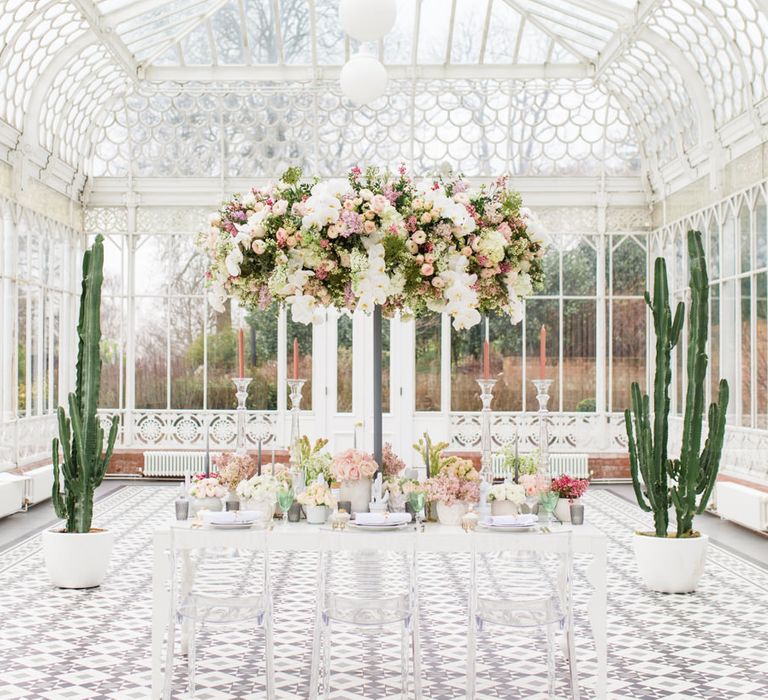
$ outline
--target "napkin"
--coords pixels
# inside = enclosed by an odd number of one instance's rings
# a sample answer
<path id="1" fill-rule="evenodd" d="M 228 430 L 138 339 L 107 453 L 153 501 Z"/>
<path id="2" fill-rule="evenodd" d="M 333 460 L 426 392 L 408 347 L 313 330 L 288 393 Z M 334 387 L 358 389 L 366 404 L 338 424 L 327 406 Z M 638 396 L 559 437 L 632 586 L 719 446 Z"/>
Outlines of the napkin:
<path id="1" fill-rule="evenodd" d="M 359 525 L 398 525 L 407 523 L 411 521 L 411 514 L 402 512 L 392 513 L 368 513 L 358 512 L 355 516 L 355 522 Z"/>
<path id="2" fill-rule="evenodd" d="M 203 520 L 208 523 L 217 524 L 226 524 L 240 522 L 247 523 L 257 521 L 263 517 L 263 513 L 259 511 L 246 510 L 244 511 L 221 511 L 217 512 L 209 511 L 205 511 L 201 513 Z"/>
<path id="3" fill-rule="evenodd" d="M 529 514 L 513 515 L 489 516 L 485 519 L 485 524 L 492 526 L 503 527 L 518 526 L 522 527 L 535 525 L 539 519 L 536 514 L 527 513 Z"/>

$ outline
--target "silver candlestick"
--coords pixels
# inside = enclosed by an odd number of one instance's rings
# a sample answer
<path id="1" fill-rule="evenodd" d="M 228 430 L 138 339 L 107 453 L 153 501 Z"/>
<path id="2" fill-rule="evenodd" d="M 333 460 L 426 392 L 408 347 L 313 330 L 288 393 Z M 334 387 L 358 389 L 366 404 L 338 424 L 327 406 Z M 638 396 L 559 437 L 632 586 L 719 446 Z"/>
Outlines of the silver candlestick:
<path id="1" fill-rule="evenodd" d="M 290 463 L 293 470 L 297 469 L 300 461 L 300 456 L 298 452 L 300 436 L 300 417 L 302 394 L 302 389 L 306 380 L 302 379 L 287 379 L 290 390 L 289 396 L 291 403 L 291 428 L 289 448 L 290 452 Z"/>
<path id="2" fill-rule="evenodd" d="M 538 379 L 533 381 L 537 391 L 536 397 L 539 404 L 538 416 L 539 424 L 539 457 L 538 474 L 546 479 L 548 484 L 551 477 L 549 461 L 549 434 L 548 432 L 549 420 L 548 402 L 550 397 L 549 390 L 553 380 L 549 379 Z"/>
<path id="3" fill-rule="evenodd" d="M 480 472 L 481 480 L 492 483 L 493 479 L 492 454 L 491 413 L 492 413 L 491 404 L 493 397 L 493 389 L 497 380 L 491 379 L 479 378 L 477 382 L 481 390 L 480 398 L 482 403 L 481 416 L 481 467 Z"/>
<path id="4" fill-rule="evenodd" d="M 232 379 L 236 388 L 236 396 L 238 403 L 236 417 L 236 454 L 243 455 L 247 454 L 246 439 L 246 433 L 247 411 L 246 407 L 247 391 L 249 385 L 252 380 L 253 379 L 241 377 Z"/>

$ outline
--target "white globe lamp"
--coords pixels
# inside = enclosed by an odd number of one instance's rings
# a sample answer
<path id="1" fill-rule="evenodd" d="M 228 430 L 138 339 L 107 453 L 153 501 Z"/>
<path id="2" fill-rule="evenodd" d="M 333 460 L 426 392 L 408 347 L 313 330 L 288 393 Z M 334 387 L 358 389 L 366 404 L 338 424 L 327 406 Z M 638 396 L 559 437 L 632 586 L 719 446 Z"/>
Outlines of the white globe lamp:
<path id="1" fill-rule="evenodd" d="M 339 16 L 342 27 L 349 36 L 362 42 L 377 41 L 387 34 L 394 26 L 397 12 L 396 0 L 341 0 L 339 6 Z"/>
<path id="2" fill-rule="evenodd" d="M 388 79 L 386 69 L 375 57 L 365 54 L 354 54 L 343 67 L 340 74 L 340 83 L 343 94 L 354 103 L 360 105 L 368 104 L 384 94 L 386 90 Z"/>

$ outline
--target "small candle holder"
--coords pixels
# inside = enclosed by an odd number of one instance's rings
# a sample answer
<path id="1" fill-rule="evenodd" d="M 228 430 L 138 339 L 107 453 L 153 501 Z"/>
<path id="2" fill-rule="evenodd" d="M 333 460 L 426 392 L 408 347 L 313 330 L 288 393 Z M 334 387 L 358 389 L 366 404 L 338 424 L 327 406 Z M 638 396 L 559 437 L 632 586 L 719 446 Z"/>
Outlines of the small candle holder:
<path id="1" fill-rule="evenodd" d="M 539 457 L 538 474 L 545 479 L 548 485 L 551 478 L 551 474 L 549 462 L 549 434 L 548 432 L 549 420 L 548 402 L 550 397 L 549 392 L 553 380 L 549 379 L 532 380 L 537 392 L 536 398 L 539 404 L 538 416 L 539 424 Z"/>
<path id="2" fill-rule="evenodd" d="M 236 417 L 236 454 L 243 455 L 247 454 L 246 441 L 246 429 L 247 411 L 246 406 L 247 390 L 252 378 L 242 377 L 237 378 L 231 378 L 236 388 L 236 396 L 238 403 Z"/>
<path id="3" fill-rule="evenodd" d="M 481 392 L 480 396 L 482 404 L 481 415 L 481 464 L 480 473 L 481 479 L 489 483 L 493 483 L 492 452 L 491 415 L 492 411 L 491 404 L 493 397 L 493 389 L 497 381 L 494 379 L 478 378 L 477 382 L 480 387 Z"/>
<path id="4" fill-rule="evenodd" d="M 298 445 L 300 437 L 300 418 L 302 395 L 302 389 L 306 380 L 302 379 L 288 379 L 288 385 L 290 389 L 289 396 L 291 403 L 291 428 L 289 448 L 290 450 L 290 462 L 292 469 L 297 469 L 299 465 L 300 459 L 298 452 Z"/>

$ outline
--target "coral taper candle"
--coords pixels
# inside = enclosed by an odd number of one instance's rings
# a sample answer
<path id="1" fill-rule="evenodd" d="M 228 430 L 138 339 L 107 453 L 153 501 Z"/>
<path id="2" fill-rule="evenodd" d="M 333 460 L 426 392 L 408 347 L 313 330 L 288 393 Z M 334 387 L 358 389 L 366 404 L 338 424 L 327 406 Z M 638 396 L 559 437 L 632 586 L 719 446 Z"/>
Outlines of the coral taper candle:
<path id="1" fill-rule="evenodd" d="M 298 339 L 294 337 L 293 346 L 293 379 L 296 380 L 298 379 L 299 367 L 299 346 Z"/>
<path id="2" fill-rule="evenodd" d="M 545 376 L 546 354 L 546 327 L 542 324 L 540 332 L 540 359 L 539 378 L 544 380 Z"/>
<path id="3" fill-rule="evenodd" d="M 238 329 L 238 363 L 239 377 L 241 378 L 245 376 L 244 353 L 244 332 L 242 328 Z"/>
<path id="4" fill-rule="evenodd" d="M 489 346 L 489 342 L 486 338 L 483 345 L 483 377 L 486 381 L 490 376 L 490 369 Z"/>

